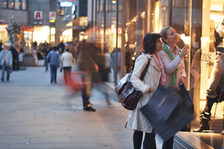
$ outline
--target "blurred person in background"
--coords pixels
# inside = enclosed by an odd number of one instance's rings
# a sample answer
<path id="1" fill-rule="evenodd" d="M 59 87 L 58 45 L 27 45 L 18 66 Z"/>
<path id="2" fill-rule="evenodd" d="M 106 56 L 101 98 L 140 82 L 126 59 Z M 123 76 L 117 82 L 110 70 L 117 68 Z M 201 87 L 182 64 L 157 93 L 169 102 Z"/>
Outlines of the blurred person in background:
<path id="1" fill-rule="evenodd" d="M 52 47 L 54 48 L 49 52 L 47 56 L 47 60 L 49 61 L 50 67 L 50 82 L 52 83 L 54 83 L 52 82 L 57 83 L 57 69 L 59 68 L 60 64 L 60 58 L 58 53 L 56 52 L 57 48 L 56 47 Z"/>
<path id="2" fill-rule="evenodd" d="M 113 70 L 114 77 L 114 79 L 116 75 L 117 75 L 117 79 L 119 82 L 120 78 L 120 74 L 121 62 L 121 52 L 120 48 L 117 48 L 117 68 L 116 67 L 116 48 L 114 48 L 111 54 L 111 58 Z M 116 73 L 115 75 L 116 70 L 117 69 L 117 74 Z"/>
<path id="3" fill-rule="evenodd" d="M 12 68 L 14 70 L 18 70 L 19 60 L 19 53 L 18 52 L 14 47 L 10 46 L 10 50 L 12 54 L 13 59 Z"/>
<path id="4" fill-rule="evenodd" d="M 64 74 L 64 81 L 66 85 L 69 80 L 70 82 L 70 79 L 71 72 L 73 61 L 73 57 L 71 53 L 70 53 L 68 48 L 66 48 L 65 52 L 62 54 L 61 59 L 61 66 L 63 70 Z"/>
<path id="5" fill-rule="evenodd" d="M 98 72 L 95 72 L 93 78 L 94 76 L 94 88 L 96 85 L 96 87 L 104 96 L 106 100 L 107 105 L 112 105 L 112 103 L 110 99 L 109 98 L 109 90 L 107 86 L 106 82 L 109 82 L 109 78 L 110 66 L 111 62 L 110 61 L 110 56 L 107 48 L 105 44 L 104 51 L 102 51 L 101 46 L 102 44 L 99 39 L 95 44 L 96 58 L 95 57 L 96 63 L 99 69 Z"/>
<path id="6" fill-rule="evenodd" d="M 97 110 L 93 108 L 92 105 L 89 100 L 90 98 L 92 88 L 93 74 L 94 72 L 98 72 L 98 68 L 99 69 L 95 59 L 96 57 L 95 47 L 93 42 L 88 42 L 85 40 L 83 40 L 80 44 L 79 63 L 78 61 L 79 67 L 79 68 L 83 73 L 82 79 L 85 83 L 82 89 L 81 90 L 81 94 L 83 102 L 83 109 L 86 111 L 94 112 Z"/>
<path id="7" fill-rule="evenodd" d="M 64 52 L 65 46 L 63 39 L 58 45 L 58 47 L 57 47 L 59 51 L 60 56 L 63 52 Z"/>
<path id="8" fill-rule="evenodd" d="M 2 45 L 3 47 L 2 39 L 0 42 L 0 52 L 3 50 Z"/>
<path id="9" fill-rule="evenodd" d="M 10 77 L 10 69 L 12 69 L 12 67 L 13 59 L 11 51 L 9 50 L 11 46 L 11 43 L 8 39 L 5 44 L 4 48 L 0 53 L 0 63 L 2 71 L 1 76 L 1 81 L 4 81 L 5 79 L 5 70 L 7 73 L 6 80 L 9 81 Z"/>

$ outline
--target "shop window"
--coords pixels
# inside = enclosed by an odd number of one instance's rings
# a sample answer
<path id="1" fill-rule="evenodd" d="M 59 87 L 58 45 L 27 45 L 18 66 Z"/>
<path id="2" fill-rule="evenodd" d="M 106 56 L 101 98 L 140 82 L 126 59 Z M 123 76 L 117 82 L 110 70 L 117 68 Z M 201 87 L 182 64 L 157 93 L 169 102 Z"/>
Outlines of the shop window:
<path id="1" fill-rule="evenodd" d="M 26 10 L 27 8 L 27 0 L 22 0 L 21 6 L 22 4 L 22 10 Z"/>
<path id="2" fill-rule="evenodd" d="M 26 10 L 27 8 L 27 0 L 1 0 L 1 6 L 2 8 L 6 8 L 20 10 Z"/>
<path id="3" fill-rule="evenodd" d="M 8 8 L 13 9 L 15 6 L 15 1 L 13 0 L 8 0 Z"/>
<path id="4" fill-rule="evenodd" d="M 111 0 L 106 0 L 106 11 L 111 11 L 111 6 L 112 8 L 111 1 Z"/>
<path id="5" fill-rule="evenodd" d="M 104 11 L 103 10 L 104 4 L 104 0 L 99 0 L 98 3 L 98 9 L 96 9 L 100 12 Z"/>
<path id="6" fill-rule="evenodd" d="M 15 0 L 15 9 L 21 9 L 21 0 Z"/>
<path id="7" fill-rule="evenodd" d="M 112 11 L 116 11 L 116 0 L 112 0 L 111 2 L 112 4 Z"/>
<path id="8" fill-rule="evenodd" d="M 3 8 L 7 8 L 7 0 L 1 0 L 1 7 Z"/>
<path id="9" fill-rule="evenodd" d="M 122 0 L 119 0 L 119 11 L 122 11 Z"/>

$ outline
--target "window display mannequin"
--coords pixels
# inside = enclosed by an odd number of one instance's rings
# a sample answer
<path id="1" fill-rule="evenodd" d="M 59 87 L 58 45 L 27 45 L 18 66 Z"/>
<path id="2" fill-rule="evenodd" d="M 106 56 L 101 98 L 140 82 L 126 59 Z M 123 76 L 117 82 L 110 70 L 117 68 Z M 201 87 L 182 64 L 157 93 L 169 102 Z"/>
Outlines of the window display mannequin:
<path id="1" fill-rule="evenodd" d="M 224 35 L 224 18 L 217 26 L 214 31 L 215 39 L 214 43 L 216 50 L 216 55 L 214 65 L 212 70 L 210 80 L 209 78 L 209 83 L 207 91 L 207 99 L 205 108 L 201 115 L 201 119 L 200 124 L 201 124 L 199 129 L 194 130 L 194 132 L 208 132 L 209 128 L 209 122 L 211 115 L 211 111 L 212 107 L 215 102 L 220 102 L 224 100 L 224 94 L 223 90 L 224 86 L 224 48 L 219 46 L 223 43 L 222 42 Z M 222 135 L 224 132 L 224 130 L 222 130 Z M 224 125 L 223 123 L 223 127 L 224 129 Z"/>

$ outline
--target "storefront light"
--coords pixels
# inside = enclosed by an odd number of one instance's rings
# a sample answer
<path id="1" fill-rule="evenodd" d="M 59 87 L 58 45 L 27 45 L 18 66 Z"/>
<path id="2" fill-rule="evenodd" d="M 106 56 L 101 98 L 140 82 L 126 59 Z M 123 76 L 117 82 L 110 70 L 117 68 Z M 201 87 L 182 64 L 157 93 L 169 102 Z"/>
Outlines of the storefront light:
<path id="1" fill-rule="evenodd" d="M 185 42 L 183 43 L 190 45 L 190 36 L 185 36 L 185 34 L 180 34 L 180 38 Z"/>
<path id="2" fill-rule="evenodd" d="M 132 22 L 136 22 L 137 17 L 135 16 L 132 20 Z"/>
<path id="3" fill-rule="evenodd" d="M 129 22 L 125 24 L 127 25 L 125 26 L 128 26 L 132 23 Z"/>
<path id="4" fill-rule="evenodd" d="M 7 31 L 6 28 L 8 25 L 0 25 L 0 32 L 6 32 Z"/>
<path id="5" fill-rule="evenodd" d="M 145 12 L 144 10 L 141 14 L 141 18 L 144 19 L 145 17 Z"/>
<path id="6" fill-rule="evenodd" d="M 219 4 L 212 4 L 210 8 L 211 11 L 223 11 L 223 5 Z"/>

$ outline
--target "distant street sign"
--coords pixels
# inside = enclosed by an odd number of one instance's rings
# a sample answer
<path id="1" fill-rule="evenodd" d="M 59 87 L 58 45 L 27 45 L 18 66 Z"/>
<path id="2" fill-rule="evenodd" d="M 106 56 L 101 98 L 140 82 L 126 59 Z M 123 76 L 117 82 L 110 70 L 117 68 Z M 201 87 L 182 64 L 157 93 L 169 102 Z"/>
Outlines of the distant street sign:
<path id="1" fill-rule="evenodd" d="M 49 20 L 56 20 L 56 11 L 50 11 L 49 14 Z"/>
<path id="2" fill-rule="evenodd" d="M 42 20 L 43 17 L 42 12 L 43 11 L 34 11 L 34 20 Z"/>
<path id="3" fill-rule="evenodd" d="M 69 1 L 73 2 L 76 0 L 59 0 L 59 2 L 62 2 L 66 1 L 71 2 Z"/>

